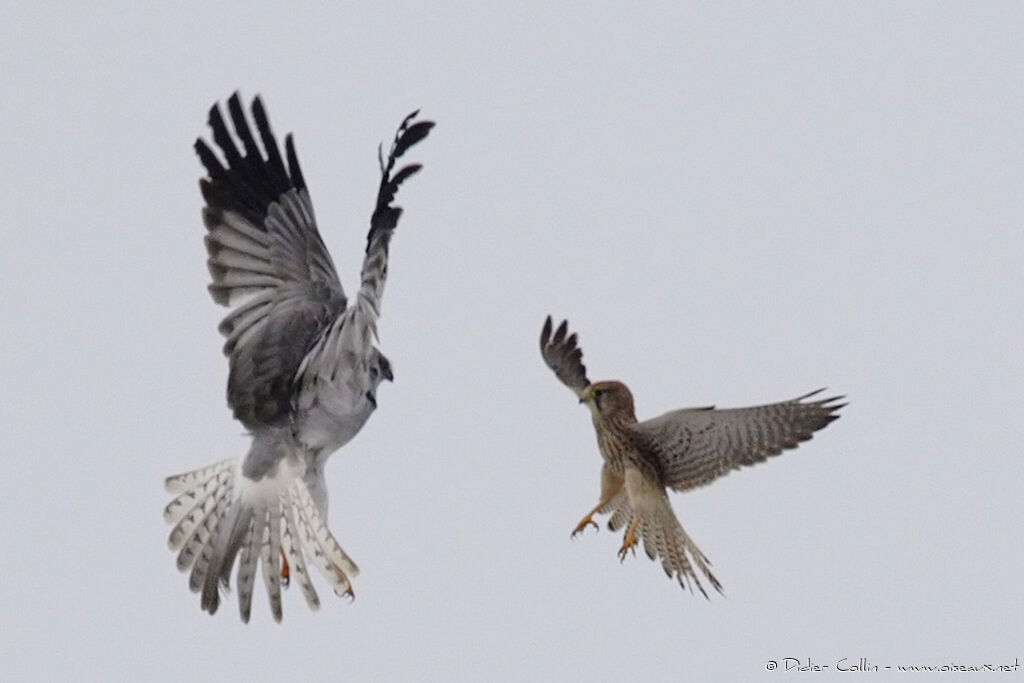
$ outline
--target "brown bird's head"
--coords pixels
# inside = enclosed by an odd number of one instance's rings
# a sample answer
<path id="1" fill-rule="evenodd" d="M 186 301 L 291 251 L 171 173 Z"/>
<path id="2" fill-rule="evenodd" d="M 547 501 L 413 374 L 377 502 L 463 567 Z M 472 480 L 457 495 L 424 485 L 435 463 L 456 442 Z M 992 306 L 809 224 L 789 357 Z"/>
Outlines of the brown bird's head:
<path id="1" fill-rule="evenodd" d="M 590 385 L 581 393 L 580 402 L 588 405 L 595 419 L 620 419 L 632 422 L 636 421 L 633 397 L 629 389 L 623 383 L 616 381 L 601 381 Z"/>

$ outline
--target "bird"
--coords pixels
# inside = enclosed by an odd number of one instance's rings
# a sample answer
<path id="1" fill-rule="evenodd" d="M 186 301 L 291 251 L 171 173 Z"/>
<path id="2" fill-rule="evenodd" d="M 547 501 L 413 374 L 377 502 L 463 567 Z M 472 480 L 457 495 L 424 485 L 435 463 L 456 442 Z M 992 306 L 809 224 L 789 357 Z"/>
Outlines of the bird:
<path id="1" fill-rule="evenodd" d="M 359 289 L 353 301 L 347 299 L 331 257 L 321 237 L 291 134 L 286 135 L 283 157 L 260 96 L 253 98 L 250 111 L 260 142 L 255 137 L 237 91 L 226 102 L 234 137 L 217 102 L 209 111 L 208 124 L 224 161 L 201 136 L 193 146 L 207 175 L 200 180 L 210 294 L 215 303 L 231 308 L 217 328 L 225 338 L 223 353 L 228 358 L 227 403 L 253 440 L 246 454 L 165 479 L 165 489 L 176 496 L 164 509 L 164 519 L 173 526 L 168 541 L 181 571 L 190 571 L 189 588 L 200 595 L 201 609 L 215 614 L 238 558 L 237 587 L 241 621 L 249 622 L 256 572 L 260 567 L 275 622 L 282 619 L 281 588 L 295 578 L 311 610 L 321 605 L 310 576 L 310 564 L 316 567 L 339 596 L 355 597 L 351 582 L 359 570 L 327 526 L 328 494 L 323 470 L 330 455 L 350 441 L 376 410 L 378 385 L 394 378 L 390 361 L 380 350 L 377 326 L 387 273 L 389 246 L 403 209 L 393 204 L 399 186 L 422 167 L 412 163 L 395 170 L 396 163 L 410 147 L 426 138 L 435 123 L 417 119 L 418 110 L 403 118 L 385 158 L 381 145 L 377 151 L 381 177 L 366 242 Z"/>
<path id="2" fill-rule="evenodd" d="M 823 389 L 783 402 L 744 408 L 717 409 L 713 406 L 675 410 L 641 422 L 636 419 L 633 394 L 620 380 L 589 382 L 576 332 L 569 335 L 567 319 L 553 331 L 552 317 L 547 316 L 540 335 L 540 352 L 548 368 L 589 408 L 603 460 L 599 501 L 570 534 L 574 538 L 591 526 L 598 529 L 593 515 L 609 513 L 608 528 L 613 532 L 626 528 L 618 555 L 621 562 L 640 544 L 650 560 L 660 561 L 666 574 L 692 593 L 694 586 L 709 599 L 695 566 L 714 590 L 724 595 L 721 582 L 712 574 L 710 561 L 683 529 L 669 501 L 667 489 L 683 492 L 708 484 L 734 470 L 753 465 L 795 447 L 838 418 L 844 396 L 813 400 Z"/>

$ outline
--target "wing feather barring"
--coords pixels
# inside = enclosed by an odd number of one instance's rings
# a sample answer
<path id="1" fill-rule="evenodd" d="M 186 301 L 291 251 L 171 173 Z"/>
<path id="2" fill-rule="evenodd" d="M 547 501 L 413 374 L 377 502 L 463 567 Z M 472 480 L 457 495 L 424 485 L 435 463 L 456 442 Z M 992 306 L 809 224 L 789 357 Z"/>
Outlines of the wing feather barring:
<path id="1" fill-rule="evenodd" d="M 237 92 L 227 101 L 227 120 L 217 104 L 209 112 L 209 124 L 219 155 L 201 138 L 194 147 L 208 175 L 199 184 L 206 204 L 202 211 L 213 301 L 232 309 L 219 325 L 229 363 L 227 401 L 235 416 L 253 436 L 246 455 L 166 479 L 166 489 L 177 496 L 164 509 L 165 520 L 173 526 L 169 542 L 181 571 L 190 571 L 189 589 L 201 594 L 201 608 L 215 614 L 237 559 L 237 589 L 241 619 L 249 621 L 256 573 L 261 572 L 275 621 L 282 618 L 281 589 L 294 577 L 311 609 L 320 607 L 309 567 L 317 568 L 338 595 L 354 596 L 351 581 L 359 571 L 327 527 L 326 459 L 356 435 L 376 408 L 379 383 L 393 378 L 390 362 L 375 345 L 390 243 L 402 210 L 393 203 L 401 184 L 421 169 L 418 163 L 395 168 L 403 153 L 427 136 L 434 123 L 416 120 L 417 111 L 404 118 L 386 155 L 380 154 L 381 179 L 370 223 L 358 292 L 352 302 L 346 297 L 332 259 L 320 235 L 292 136 L 286 135 L 283 156 L 259 96 L 251 106 L 254 134 Z"/>

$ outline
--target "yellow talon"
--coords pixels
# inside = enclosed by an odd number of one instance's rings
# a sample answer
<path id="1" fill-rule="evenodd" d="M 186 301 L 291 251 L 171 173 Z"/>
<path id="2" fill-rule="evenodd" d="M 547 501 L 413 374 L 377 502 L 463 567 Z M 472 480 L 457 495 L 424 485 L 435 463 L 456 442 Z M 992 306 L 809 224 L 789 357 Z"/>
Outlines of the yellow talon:
<path id="1" fill-rule="evenodd" d="M 345 579 L 347 587 L 343 592 L 339 593 L 335 591 L 339 597 L 346 597 L 353 601 L 355 600 L 354 590 L 351 582 L 348 577 L 342 569 L 336 565 L 333 566 L 341 577 Z"/>
<path id="2" fill-rule="evenodd" d="M 290 582 L 290 568 L 284 553 L 282 550 L 281 555 L 282 560 L 281 573 L 281 579 L 284 586 L 287 587 Z"/>
<path id="3" fill-rule="evenodd" d="M 583 533 L 588 526 L 593 525 L 599 532 L 599 527 L 597 523 L 592 520 L 592 513 L 580 521 L 580 522 L 573 531 L 570 538 L 574 538 L 579 534 Z"/>
<path id="4" fill-rule="evenodd" d="M 618 553 L 620 559 L 620 563 L 624 561 L 628 552 L 631 550 L 635 556 L 635 548 L 638 542 L 638 539 L 635 532 L 638 524 L 638 520 L 634 519 L 628 528 L 624 537 L 623 543 Z"/>

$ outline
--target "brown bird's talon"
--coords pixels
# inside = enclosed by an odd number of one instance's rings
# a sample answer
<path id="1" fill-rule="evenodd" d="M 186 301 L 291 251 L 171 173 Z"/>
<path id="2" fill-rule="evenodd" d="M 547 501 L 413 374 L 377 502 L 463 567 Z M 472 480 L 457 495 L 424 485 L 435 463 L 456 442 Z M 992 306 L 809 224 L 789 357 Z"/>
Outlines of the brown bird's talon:
<path id="1" fill-rule="evenodd" d="M 634 546 L 629 546 L 623 545 L 618 552 L 620 563 L 624 563 L 625 559 L 631 550 L 634 557 L 636 553 Z"/>
<path id="2" fill-rule="evenodd" d="M 595 530 L 599 532 L 599 525 L 591 519 L 590 515 L 586 516 L 576 527 L 571 534 L 571 538 L 574 538 L 584 532 L 588 526 L 594 526 Z"/>
<path id="3" fill-rule="evenodd" d="M 624 537 L 623 544 L 618 552 L 620 563 L 624 562 L 628 552 L 631 551 L 635 557 L 636 552 L 636 546 L 638 542 L 635 532 L 637 524 L 635 520 L 628 529 Z"/>

